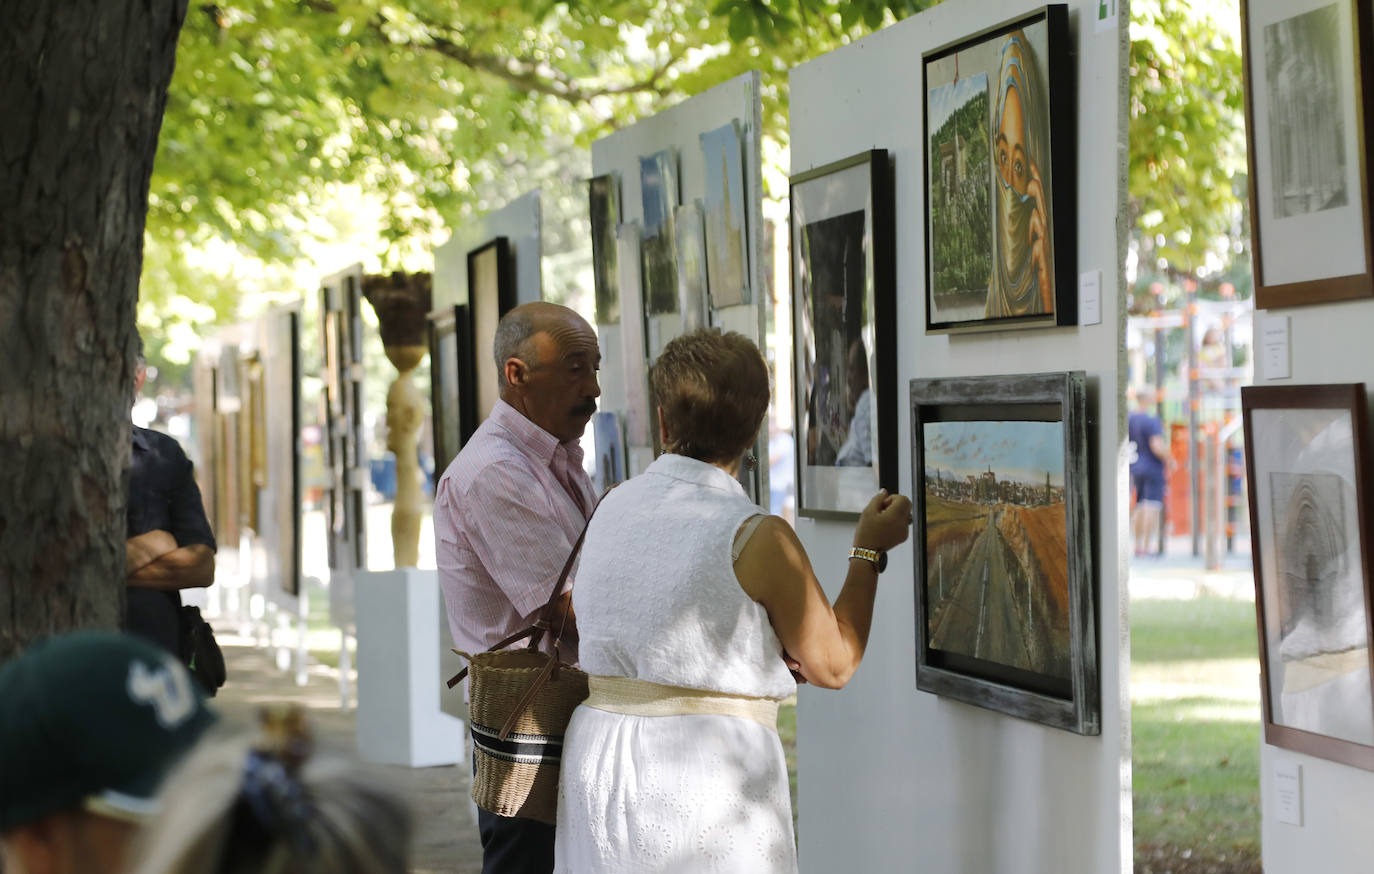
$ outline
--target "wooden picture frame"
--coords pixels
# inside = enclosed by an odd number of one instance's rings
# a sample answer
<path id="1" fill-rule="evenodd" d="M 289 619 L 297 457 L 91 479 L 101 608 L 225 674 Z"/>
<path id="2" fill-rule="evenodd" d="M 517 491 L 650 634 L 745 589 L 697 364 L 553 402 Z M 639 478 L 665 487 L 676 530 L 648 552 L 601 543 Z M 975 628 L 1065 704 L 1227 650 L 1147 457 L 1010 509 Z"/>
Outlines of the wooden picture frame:
<path id="1" fill-rule="evenodd" d="M 1366 397 L 1363 383 L 1335 385 L 1243 387 L 1242 405 L 1251 520 L 1265 741 L 1269 744 L 1374 771 L 1374 660 L 1374 604 L 1365 493 L 1368 474 Z"/>
<path id="2" fill-rule="evenodd" d="M 1335 0 L 1318 8 L 1295 13 L 1289 0 L 1242 0 L 1241 7 L 1255 306 L 1263 309 L 1374 296 L 1374 231 L 1368 191 L 1367 151 L 1374 129 L 1374 45 L 1369 4 L 1351 0 Z"/>
<path id="3" fill-rule="evenodd" d="M 1075 325 L 1077 321 L 1077 224 L 1075 68 L 1066 4 L 1055 4 L 924 54 L 923 126 L 926 133 L 924 172 L 925 211 L 925 313 L 927 333 L 972 332 Z"/>
<path id="4" fill-rule="evenodd" d="M 493 343 L 498 320 L 517 304 L 517 293 L 512 249 L 508 237 L 499 236 L 467 253 L 468 309 L 472 325 L 472 342 L 466 350 L 473 364 L 477 423 L 485 420 L 499 398 L 500 375 L 493 357 Z"/>
<path id="5" fill-rule="evenodd" d="M 436 488 L 448 466 L 477 428 L 477 418 L 473 348 L 473 329 L 468 306 L 459 304 L 428 314 L 428 341 L 431 364 L 431 417 L 434 460 L 433 482 Z"/>
<path id="6" fill-rule="evenodd" d="M 790 214 L 795 418 L 798 449 L 796 453 L 797 516 L 854 520 L 879 488 L 897 491 L 895 210 L 888 151 L 877 148 L 794 176 L 790 183 Z"/>
<path id="7" fill-rule="evenodd" d="M 1086 736 L 1100 733 L 1100 695 L 1091 499 L 1092 481 L 1085 373 L 1079 372 L 911 380 L 912 498 L 914 503 L 916 688 Z"/>

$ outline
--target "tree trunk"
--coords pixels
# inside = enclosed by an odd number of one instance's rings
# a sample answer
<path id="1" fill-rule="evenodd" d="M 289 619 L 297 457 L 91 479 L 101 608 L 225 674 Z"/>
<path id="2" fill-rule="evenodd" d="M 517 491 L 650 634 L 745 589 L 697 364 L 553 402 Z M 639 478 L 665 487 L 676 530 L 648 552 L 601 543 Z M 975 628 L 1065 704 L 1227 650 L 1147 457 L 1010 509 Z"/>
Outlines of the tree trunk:
<path id="1" fill-rule="evenodd" d="M 75 627 L 116 627 L 123 611 L 125 515 L 135 354 L 135 315 L 150 178 L 186 0 L 3 0 L 0 4 L 0 212 L 0 662 L 39 636 Z"/>

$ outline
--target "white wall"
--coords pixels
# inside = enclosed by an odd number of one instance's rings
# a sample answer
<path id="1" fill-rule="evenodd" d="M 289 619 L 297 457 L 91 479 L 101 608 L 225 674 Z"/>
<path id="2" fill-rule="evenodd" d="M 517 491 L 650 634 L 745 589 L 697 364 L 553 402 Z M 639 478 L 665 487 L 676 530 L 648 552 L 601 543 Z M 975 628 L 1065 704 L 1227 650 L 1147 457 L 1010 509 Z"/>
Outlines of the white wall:
<path id="1" fill-rule="evenodd" d="M 434 310 L 468 302 L 467 253 L 501 236 L 507 237 L 516 265 L 516 299 L 518 304 L 542 300 L 542 282 L 541 204 L 539 191 L 531 191 L 471 223 L 455 228 L 449 240 L 434 250 L 433 304 Z M 462 659 L 451 652 L 452 638 L 446 612 L 441 608 L 436 618 L 440 627 L 439 645 L 441 677 L 446 680 L 467 665 Z M 441 695 L 441 712 L 463 719 L 467 719 L 467 708 L 463 692 L 465 684 L 460 684 L 453 689 L 443 688 Z M 490 354 L 491 338 L 478 338 L 479 344 L 485 343 L 483 354 Z"/>
<path id="2" fill-rule="evenodd" d="M 516 263 L 517 304 L 542 300 L 541 241 L 541 204 L 539 191 L 532 191 L 513 200 L 503 207 L 487 214 L 477 220 L 454 229 L 449 240 L 434 250 L 433 305 L 435 309 L 467 302 L 467 253 L 501 236 L 507 237 Z"/>
<path id="3" fill-rule="evenodd" d="M 909 542 L 893 552 L 881 585 L 867 657 L 849 686 L 839 693 L 803 688 L 799 696 L 799 838 L 803 872 L 919 871 L 923 874 L 1094 874 L 1131 870 L 1130 740 L 1125 587 L 1121 388 L 1124 324 L 1120 265 L 1124 253 L 1125 35 L 1119 30 L 1094 32 L 1095 0 L 1071 3 L 1070 27 L 1078 53 L 1078 271 L 1102 271 L 1102 324 L 1086 327 L 953 336 L 924 334 L 922 54 L 1038 8 L 1025 0 L 953 0 L 793 70 L 791 81 L 791 169 L 794 174 L 871 148 L 887 148 L 895 162 L 900 398 L 879 401 L 899 404 L 899 482 L 904 492 L 911 490 L 910 414 L 905 398 L 909 378 L 1085 369 L 1089 377 L 1090 439 L 1095 480 L 1091 493 L 1097 571 L 1102 733 L 1084 737 L 919 692 L 915 685 L 913 548 Z M 799 520 L 797 528 L 831 597 L 839 593 L 853 524 Z"/>
<path id="4" fill-rule="evenodd" d="M 1374 831 L 1369 824 L 1369 812 L 1374 809 L 1374 773 L 1261 743 L 1260 778 L 1262 801 L 1262 855 L 1266 874 L 1340 874 L 1369 871 L 1374 864 Z M 1274 385 L 1357 382 L 1369 383 L 1374 376 L 1374 362 L 1365 352 L 1374 333 L 1374 304 L 1364 301 L 1256 312 L 1256 340 L 1260 339 L 1264 318 L 1269 315 L 1289 317 L 1292 378 L 1271 381 L 1264 373 L 1261 357 L 1257 383 Z M 1274 766 L 1287 761 L 1301 764 L 1303 826 L 1279 823 L 1275 798 Z"/>
<path id="5" fill-rule="evenodd" d="M 744 150 L 745 204 L 748 235 L 748 275 L 752 294 L 751 303 L 715 310 L 712 323 L 744 334 L 763 345 L 766 295 L 763 279 L 760 77 L 754 71 L 731 80 L 592 143 L 592 175 L 619 173 L 621 182 L 621 223 L 644 222 L 639 159 L 670 148 L 678 152 L 679 203 L 689 203 L 706 195 L 705 164 L 699 136 L 737 120 Z M 623 423 L 628 409 L 624 371 L 621 365 L 627 321 L 623 316 L 619 324 L 596 326 L 602 343 L 601 409 L 619 413 Z M 665 319 L 661 338 L 664 343 L 678 330 Z M 761 484 L 761 500 L 768 501 L 766 478 Z M 640 289 L 621 288 L 621 295 L 640 294 Z M 760 472 L 766 477 L 767 464 L 760 464 Z M 767 458 L 765 433 L 762 458 Z M 630 475 L 640 471 L 631 463 Z"/>

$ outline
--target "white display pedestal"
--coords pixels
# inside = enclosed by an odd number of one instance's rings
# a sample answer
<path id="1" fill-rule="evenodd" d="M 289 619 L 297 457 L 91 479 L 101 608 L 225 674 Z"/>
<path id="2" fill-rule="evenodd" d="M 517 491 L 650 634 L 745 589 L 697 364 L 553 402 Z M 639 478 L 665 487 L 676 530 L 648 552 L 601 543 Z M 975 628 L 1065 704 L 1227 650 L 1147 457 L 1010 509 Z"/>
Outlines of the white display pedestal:
<path id="1" fill-rule="evenodd" d="M 420 767 L 456 764 L 465 761 L 465 727 L 463 721 L 440 711 L 439 625 L 434 616 L 443 609 L 436 571 L 404 568 L 398 570 L 356 574 L 357 682 L 357 740 L 360 757 L 369 762 Z"/>

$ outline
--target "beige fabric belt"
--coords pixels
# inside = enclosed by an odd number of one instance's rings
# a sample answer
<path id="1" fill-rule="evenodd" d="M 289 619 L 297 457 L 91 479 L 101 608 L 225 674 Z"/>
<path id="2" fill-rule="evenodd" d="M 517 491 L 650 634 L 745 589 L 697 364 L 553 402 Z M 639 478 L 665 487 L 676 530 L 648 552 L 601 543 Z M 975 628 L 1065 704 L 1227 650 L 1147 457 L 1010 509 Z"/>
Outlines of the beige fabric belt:
<path id="1" fill-rule="evenodd" d="M 754 721 L 776 733 L 779 707 L 779 699 L 753 697 L 664 685 L 632 678 L 591 675 L 589 679 L 589 696 L 583 703 L 587 706 L 605 711 L 638 716 L 717 715 L 731 716 Z"/>

